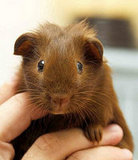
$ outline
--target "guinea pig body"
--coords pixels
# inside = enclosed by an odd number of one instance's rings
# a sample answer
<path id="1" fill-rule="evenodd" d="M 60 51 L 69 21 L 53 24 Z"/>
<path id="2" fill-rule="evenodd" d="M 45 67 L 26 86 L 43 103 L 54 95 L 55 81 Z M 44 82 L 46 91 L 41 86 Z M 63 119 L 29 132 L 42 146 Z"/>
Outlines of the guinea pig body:
<path id="1" fill-rule="evenodd" d="M 16 153 L 15 160 L 20 159 L 22 156 L 36 139 L 42 134 L 67 128 L 78 127 L 82 128 L 86 137 L 93 142 L 101 140 L 103 127 L 104 127 L 111 123 L 116 123 L 120 125 L 124 132 L 124 137 L 118 146 L 122 148 L 127 148 L 133 151 L 133 144 L 132 137 L 118 104 L 117 98 L 113 88 L 110 68 L 107 63 L 103 59 L 103 48 L 101 42 L 96 38 L 93 30 L 88 28 L 84 22 L 64 28 L 48 23 L 40 27 L 36 32 L 24 34 L 16 40 L 14 54 L 23 56 L 22 66 L 19 75 L 20 80 L 17 89 L 17 93 L 22 92 L 28 92 L 30 96 L 30 100 L 38 109 L 45 110 L 49 113 L 46 116 L 33 122 L 30 127 L 12 142 L 15 148 Z"/>

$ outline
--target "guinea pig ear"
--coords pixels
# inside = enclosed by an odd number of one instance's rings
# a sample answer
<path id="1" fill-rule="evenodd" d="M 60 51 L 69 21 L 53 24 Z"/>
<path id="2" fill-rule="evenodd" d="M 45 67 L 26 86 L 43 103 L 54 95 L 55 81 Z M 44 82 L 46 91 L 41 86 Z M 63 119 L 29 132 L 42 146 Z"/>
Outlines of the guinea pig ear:
<path id="1" fill-rule="evenodd" d="M 21 35 L 16 41 L 14 47 L 14 55 L 20 55 L 24 56 L 30 53 L 30 51 L 31 53 L 35 45 L 35 42 L 36 40 L 34 35 L 30 33 L 28 33 Z"/>
<path id="2" fill-rule="evenodd" d="M 103 57 L 103 46 L 101 42 L 96 38 L 92 38 L 94 39 L 88 39 L 85 41 L 84 48 L 85 55 L 86 61 L 91 63 L 92 62 L 96 64 L 98 64 L 102 63 Z"/>

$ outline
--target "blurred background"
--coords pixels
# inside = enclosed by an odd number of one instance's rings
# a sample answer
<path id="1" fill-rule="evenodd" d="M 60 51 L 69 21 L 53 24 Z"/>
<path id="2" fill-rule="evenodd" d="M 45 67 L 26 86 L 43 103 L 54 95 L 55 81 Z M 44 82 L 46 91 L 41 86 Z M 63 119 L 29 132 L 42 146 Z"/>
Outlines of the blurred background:
<path id="1" fill-rule="evenodd" d="M 87 21 L 91 27 L 95 28 L 98 37 L 104 45 L 104 54 L 113 70 L 113 76 L 114 84 L 119 100 L 120 105 L 125 115 L 125 116 L 133 135 L 135 144 L 135 152 L 134 159 L 137 160 L 138 158 L 138 0 L 133 1 L 131 0 L 25 0 L 21 1 L 17 0 L 6 0 L 4 1 L 0 0 L 0 85 L 6 82 L 6 81 L 10 81 L 10 77 L 17 71 L 20 63 L 20 57 L 13 56 L 13 49 L 14 43 L 18 36 L 35 28 L 40 24 L 46 21 L 48 21 L 64 26 L 71 23 L 77 22 L 87 17 Z"/>

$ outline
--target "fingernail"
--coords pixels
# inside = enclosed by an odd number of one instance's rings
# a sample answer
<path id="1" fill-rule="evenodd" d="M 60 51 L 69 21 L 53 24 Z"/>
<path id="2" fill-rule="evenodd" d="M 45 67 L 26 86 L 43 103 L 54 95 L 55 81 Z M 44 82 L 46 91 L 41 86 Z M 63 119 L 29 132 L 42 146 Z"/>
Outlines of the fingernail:
<path id="1" fill-rule="evenodd" d="M 119 132 L 121 128 L 117 125 L 115 124 L 111 124 L 113 125 L 108 126 L 108 130 L 111 132 L 118 132 L 119 129 Z"/>
<path id="2" fill-rule="evenodd" d="M 132 160 L 130 159 L 134 159 L 133 158 L 132 152 L 127 149 L 122 149 L 122 150 L 124 153 L 127 159 Z"/>

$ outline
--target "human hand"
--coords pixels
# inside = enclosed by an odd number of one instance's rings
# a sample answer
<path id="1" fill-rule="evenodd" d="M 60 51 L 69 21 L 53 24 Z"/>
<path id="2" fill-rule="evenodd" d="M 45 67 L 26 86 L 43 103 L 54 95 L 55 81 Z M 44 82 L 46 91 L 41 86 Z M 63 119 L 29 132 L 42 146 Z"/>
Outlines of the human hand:
<path id="1" fill-rule="evenodd" d="M 122 130 L 118 125 L 112 124 L 114 125 L 110 125 L 104 129 L 103 133 L 103 137 L 102 140 L 99 145 L 95 145 L 90 142 L 84 135 L 82 130 L 80 129 L 73 129 L 65 130 L 48 134 L 42 136 L 38 138 L 32 146 L 24 156 L 22 160 L 52 160 L 82 160 L 132 160 L 132 153 L 126 149 L 119 149 L 121 148 L 111 146 L 111 145 L 115 145 L 119 143 L 122 138 L 123 134 Z"/>
<path id="2" fill-rule="evenodd" d="M 115 147 L 98 147 L 90 149 L 86 149 L 89 148 L 94 147 L 92 143 L 86 139 L 83 133 L 80 129 L 68 129 L 70 130 L 65 130 L 58 132 L 47 134 L 42 136 L 38 138 L 32 146 L 24 156 L 22 160 L 37 160 L 35 159 L 44 160 L 42 159 L 49 160 L 61 160 L 66 159 L 71 160 L 76 159 L 83 160 L 87 159 L 106 160 L 110 159 L 111 160 L 116 158 L 118 160 L 128 160 L 132 158 L 132 154 L 127 150 L 120 149 Z M 10 143 L 10 141 L 16 137 L 26 129 L 30 124 L 32 120 L 39 118 L 44 115 L 38 114 L 32 114 L 24 107 L 28 105 L 27 98 L 27 94 L 24 93 L 13 96 L 14 92 L 14 88 L 15 84 L 11 85 L 6 85 L 0 89 L 0 105 L 1 103 L 0 110 L 0 160 L 9 160 L 13 159 L 14 155 L 14 149 Z M 121 128 L 115 125 L 113 125 L 104 129 L 103 138 L 100 145 L 114 145 L 118 143 L 121 139 L 123 134 Z M 127 156 L 126 151 L 130 154 Z M 28 108 L 31 109 L 31 107 Z M 4 92 L 5 89 L 5 94 Z"/>
<path id="3" fill-rule="evenodd" d="M 42 116 L 47 113 L 41 112 L 39 114 L 39 110 L 35 110 L 38 112 L 33 112 L 34 108 L 34 106 L 30 106 L 29 102 L 27 101 L 28 97 L 26 93 L 19 94 L 17 95 L 13 95 L 15 94 L 15 90 L 17 83 L 17 78 L 14 79 L 14 80 L 9 83 L 5 83 L 0 89 L 0 160 L 11 160 L 14 156 L 14 149 L 10 142 L 12 140 L 22 133 L 24 130 L 28 128 L 32 120 L 34 120 L 42 117 Z M 25 107 L 28 106 L 30 107 Z"/>

